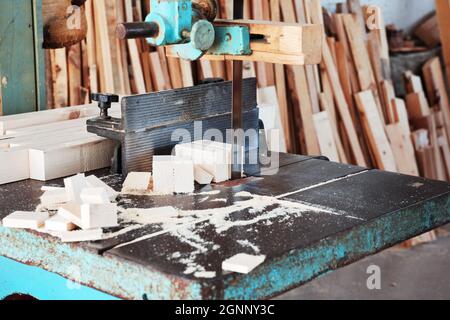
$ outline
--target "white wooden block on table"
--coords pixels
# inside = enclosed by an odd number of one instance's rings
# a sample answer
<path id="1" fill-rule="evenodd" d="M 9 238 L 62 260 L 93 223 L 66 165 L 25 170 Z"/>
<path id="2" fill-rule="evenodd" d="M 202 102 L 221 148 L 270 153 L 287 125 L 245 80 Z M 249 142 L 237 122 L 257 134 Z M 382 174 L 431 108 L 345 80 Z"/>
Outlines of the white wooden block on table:
<path id="1" fill-rule="evenodd" d="M 103 230 L 101 229 L 92 229 L 90 230 L 79 230 L 75 231 L 59 232 L 58 235 L 60 238 L 62 242 L 67 243 L 79 242 L 90 241 L 97 241 L 102 239 L 103 235 Z"/>
<path id="2" fill-rule="evenodd" d="M 188 193 L 193 192 L 195 188 L 194 181 L 194 165 L 192 160 L 177 156 L 154 156 L 153 161 L 153 184 L 154 192 L 161 194 L 184 193 Z"/>
<path id="3" fill-rule="evenodd" d="M 150 187 L 152 176 L 152 174 L 148 172 L 130 172 L 125 180 L 125 181 L 123 185 L 123 192 L 142 191 L 148 191 L 149 187 Z"/>
<path id="4" fill-rule="evenodd" d="M 49 217 L 48 212 L 30 212 L 18 211 L 9 215 L 2 220 L 3 227 L 11 228 L 28 229 L 38 229 L 43 226 L 45 222 Z"/>
<path id="5" fill-rule="evenodd" d="M 68 203 L 59 207 L 58 212 L 57 214 L 72 223 L 78 226 L 78 227 L 82 227 L 83 225 L 81 214 L 81 205 L 78 203 Z"/>
<path id="6" fill-rule="evenodd" d="M 44 207 L 63 204 L 69 202 L 68 194 L 64 188 L 59 188 L 61 189 L 56 189 L 45 191 L 43 195 L 40 197 L 41 203 Z"/>
<path id="7" fill-rule="evenodd" d="M 164 194 L 172 194 L 174 191 L 174 164 L 171 156 L 153 156 L 153 189 L 155 193 Z"/>
<path id="8" fill-rule="evenodd" d="M 248 274 L 265 261 L 266 256 L 263 255 L 257 256 L 245 254 L 238 254 L 222 262 L 222 269 L 225 271 L 235 272 L 244 274 Z"/>
<path id="9" fill-rule="evenodd" d="M 118 226 L 118 214 L 117 204 L 82 204 L 81 207 L 81 219 L 82 223 L 80 227 L 83 229 L 106 228 Z"/>
<path id="10" fill-rule="evenodd" d="M 49 231 L 71 231 L 77 228 L 77 226 L 66 219 L 57 214 L 45 221 L 45 224 L 44 228 Z"/>
<path id="11" fill-rule="evenodd" d="M 20 149 L 16 150 L 2 149 L 0 147 L 0 185 L 9 183 L 17 181 L 25 180 L 30 178 L 29 161 L 29 156 L 28 149 Z"/>
<path id="12" fill-rule="evenodd" d="M 94 175 L 93 175 L 86 177 L 87 183 L 89 187 L 96 188 L 102 188 L 106 190 L 110 201 L 115 201 L 119 193 L 117 192 L 112 188 L 100 179 Z"/>
<path id="13" fill-rule="evenodd" d="M 82 190 L 88 186 L 87 183 L 86 179 L 84 174 L 78 174 L 78 175 L 68 178 L 64 179 L 65 188 L 66 190 L 69 202 L 71 202 L 81 204 L 82 202 L 80 195 L 81 195 Z"/>
<path id="14" fill-rule="evenodd" d="M 41 189 L 41 191 L 45 192 L 46 191 L 50 191 L 61 190 L 65 191 L 65 188 L 63 187 L 46 186 L 45 186 L 42 186 Z"/>
<path id="15" fill-rule="evenodd" d="M 203 169 L 201 165 L 194 165 L 194 173 L 195 181 L 200 184 L 202 185 L 206 185 L 211 184 L 211 183 L 214 178 L 214 176 L 210 174 L 210 173 Z"/>
<path id="16" fill-rule="evenodd" d="M 107 192 L 104 188 L 84 188 L 81 193 L 80 196 L 81 199 L 83 204 L 109 204 L 110 202 Z"/>
<path id="17" fill-rule="evenodd" d="M 194 192 L 195 188 L 194 181 L 194 165 L 192 161 L 188 159 L 184 159 L 179 157 L 173 157 L 174 165 L 174 193 L 189 193 Z"/>

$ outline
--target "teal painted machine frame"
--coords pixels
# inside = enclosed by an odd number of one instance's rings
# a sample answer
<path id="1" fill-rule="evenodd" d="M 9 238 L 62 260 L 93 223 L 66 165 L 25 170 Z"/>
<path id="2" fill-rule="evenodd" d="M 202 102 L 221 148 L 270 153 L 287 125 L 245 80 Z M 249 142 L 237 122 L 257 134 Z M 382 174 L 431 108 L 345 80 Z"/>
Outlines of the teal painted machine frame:
<path id="1" fill-rule="evenodd" d="M 45 52 L 42 47 L 43 39 L 42 4 L 42 0 L 3 0 L 0 12 L 0 80 L 2 99 L 2 110 L 0 110 L 0 115 L 8 115 L 42 110 L 46 109 L 45 70 Z"/>

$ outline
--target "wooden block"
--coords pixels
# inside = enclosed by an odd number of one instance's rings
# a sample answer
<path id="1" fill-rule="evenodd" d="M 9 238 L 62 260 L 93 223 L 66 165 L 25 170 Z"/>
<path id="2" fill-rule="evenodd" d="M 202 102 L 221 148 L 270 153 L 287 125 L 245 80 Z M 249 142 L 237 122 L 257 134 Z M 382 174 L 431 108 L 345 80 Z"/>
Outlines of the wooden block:
<path id="1" fill-rule="evenodd" d="M 89 187 L 94 188 L 100 188 L 105 189 L 108 195 L 110 201 L 115 201 L 119 193 L 115 191 L 115 190 L 105 183 L 100 179 L 94 175 L 91 175 L 85 178 Z"/>
<path id="2" fill-rule="evenodd" d="M 267 257 L 263 255 L 257 256 L 245 254 L 238 254 L 222 262 L 222 269 L 225 271 L 235 272 L 237 273 L 248 274 L 264 262 Z"/>
<path id="3" fill-rule="evenodd" d="M 194 165 L 192 161 L 187 159 L 177 158 L 175 159 L 174 174 L 174 193 L 189 193 L 194 192 L 195 188 L 194 183 Z"/>
<path id="4" fill-rule="evenodd" d="M 104 188 L 84 188 L 81 193 L 80 196 L 81 199 L 83 204 L 110 204 L 110 201 L 107 192 Z"/>
<path id="5" fill-rule="evenodd" d="M 78 226 L 78 227 L 82 227 L 83 225 L 81 214 L 81 206 L 79 203 L 75 203 L 71 202 L 60 206 L 57 214 L 61 217 L 70 222 Z"/>
<path id="6" fill-rule="evenodd" d="M 81 204 L 81 216 L 82 224 L 80 227 L 85 230 L 88 229 L 105 228 L 114 227 L 118 226 L 117 204 L 113 204 Z"/>
<path id="7" fill-rule="evenodd" d="M 82 230 L 63 232 L 57 233 L 60 238 L 62 242 L 67 243 L 79 242 L 92 241 L 97 241 L 102 239 L 103 235 L 103 230 L 101 229 L 96 229 L 92 230 Z"/>
<path id="8" fill-rule="evenodd" d="M 42 205 L 48 209 L 55 208 L 55 207 L 68 202 L 69 200 L 68 195 L 65 189 L 61 188 L 63 189 L 58 189 L 45 191 L 45 193 L 40 197 L 41 203 Z"/>
<path id="9" fill-rule="evenodd" d="M 184 193 L 189 193 L 194 191 L 194 162 L 190 159 L 177 156 L 155 156 L 153 159 L 153 182 L 154 192 L 161 194 Z"/>
<path id="10" fill-rule="evenodd" d="M 72 223 L 64 218 L 57 214 L 52 217 L 46 220 L 44 228 L 49 231 L 70 231 L 74 230 L 78 227 Z"/>
<path id="11" fill-rule="evenodd" d="M 383 170 L 397 172 L 396 161 L 384 128 L 384 124 L 378 111 L 374 96 L 371 90 L 368 90 L 355 95 L 357 105 L 362 115 L 365 129 L 369 139 L 372 151 L 375 156 L 378 167 Z"/>
<path id="12" fill-rule="evenodd" d="M 30 178 L 29 162 L 28 149 L 10 150 L 7 149 L 3 150 L 0 147 L 0 185 L 17 181 L 25 180 Z"/>
<path id="13" fill-rule="evenodd" d="M 130 173 L 129 173 L 123 185 L 122 193 L 123 192 L 128 192 L 139 191 L 144 192 L 149 190 L 151 182 L 152 176 L 152 174 L 148 172 L 132 172 Z"/>
<path id="14" fill-rule="evenodd" d="M 68 201 L 74 203 L 81 204 L 82 202 L 81 196 L 80 196 L 83 189 L 87 188 L 87 182 L 84 174 L 78 174 L 78 175 L 68 178 L 64 179 L 64 183 L 67 194 Z"/>
<path id="15" fill-rule="evenodd" d="M 211 184 L 214 178 L 214 176 L 202 168 L 201 165 L 194 165 L 194 177 L 196 182 L 202 185 L 206 185 Z"/>
<path id="16" fill-rule="evenodd" d="M 49 217 L 48 212 L 32 212 L 16 211 L 3 219 L 2 222 L 3 227 L 8 228 L 28 229 L 32 229 L 36 230 L 43 226 L 45 222 Z"/>
<path id="17" fill-rule="evenodd" d="M 103 138 L 94 135 L 90 135 L 85 138 L 68 142 L 40 148 L 35 147 L 29 149 L 30 171 L 30 177 L 35 180 L 46 181 L 67 176 L 81 172 L 86 172 L 103 168 L 109 167 L 114 153 L 115 142 L 111 140 Z"/>

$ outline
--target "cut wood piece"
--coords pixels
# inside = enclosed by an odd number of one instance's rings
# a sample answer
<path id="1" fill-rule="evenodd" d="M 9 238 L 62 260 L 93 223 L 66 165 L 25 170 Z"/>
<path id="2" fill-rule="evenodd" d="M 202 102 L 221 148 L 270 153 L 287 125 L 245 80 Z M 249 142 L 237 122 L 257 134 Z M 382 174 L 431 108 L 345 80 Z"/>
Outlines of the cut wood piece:
<path id="1" fill-rule="evenodd" d="M 62 189 L 58 189 L 45 191 L 45 193 L 40 197 L 41 203 L 44 207 L 51 210 L 52 209 L 57 209 L 58 206 L 62 204 L 67 203 L 69 200 L 68 195 L 65 189 L 61 188 Z"/>
<path id="2" fill-rule="evenodd" d="M 82 224 L 80 227 L 84 230 L 100 228 L 107 228 L 114 227 L 118 226 L 118 213 L 117 204 L 108 204 L 81 204 L 81 216 Z"/>
<path id="3" fill-rule="evenodd" d="M 110 39 L 108 29 L 108 22 L 106 8 L 106 1 L 104 0 L 93 1 L 95 16 L 96 31 L 97 31 L 99 36 L 96 40 L 101 43 L 101 53 L 103 72 L 104 72 L 105 90 L 108 92 L 116 92 L 114 82 L 113 61 L 112 56 Z"/>
<path id="4" fill-rule="evenodd" d="M 106 190 L 110 201 L 115 201 L 119 193 L 117 192 L 112 188 L 100 179 L 94 175 L 91 175 L 85 178 L 89 187 L 94 188 L 101 188 Z"/>
<path id="5" fill-rule="evenodd" d="M 361 28 L 358 27 L 358 23 L 353 15 L 343 15 L 343 20 L 345 28 L 348 38 L 353 58 L 355 64 L 358 77 L 361 90 L 376 90 L 377 86 L 376 86 L 374 74 L 370 63 L 370 58 L 368 54 L 367 48 L 364 41 L 364 37 L 361 32 Z"/>
<path id="6" fill-rule="evenodd" d="M 30 177 L 35 180 L 46 181 L 67 176 L 81 172 L 86 172 L 103 168 L 109 167 L 114 153 L 115 142 L 111 140 L 106 139 L 92 135 L 92 137 L 68 142 L 48 147 L 36 148 L 34 147 L 29 150 L 30 168 Z"/>
<path id="7" fill-rule="evenodd" d="M 180 59 L 171 57 L 167 57 L 168 67 L 168 68 L 170 75 L 171 80 L 171 84 L 174 89 L 182 88 L 183 86 L 183 82 L 180 64 Z M 219 78 L 225 79 L 225 75 L 224 75 Z M 166 48 L 166 53 L 168 50 L 168 48 Z"/>
<path id="8" fill-rule="evenodd" d="M 251 41 L 250 45 L 253 55 L 257 55 L 262 58 L 261 62 L 273 62 L 271 61 L 266 61 L 264 57 L 280 55 L 280 57 L 297 56 L 304 56 L 304 63 L 316 65 L 320 63 L 321 59 L 321 41 L 316 41 L 323 38 L 322 30 L 322 26 L 317 24 L 307 24 L 287 23 L 266 21 L 244 20 L 216 20 L 213 24 L 223 26 L 234 26 L 239 25 L 249 27 L 250 33 L 259 36 Z M 260 40 L 261 36 L 265 37 L 262 41 Z M 284 1 L 281 4 L 283 10 Z M 291 12 L 293 13 L 295 18 L 295 12 Z M 245 58 L 245 56 L 240 57 Z"/>
<path id="9" fill-rule="evenodd" d="M 425 96 L 424 92 L 420 92 L 416 93 L 411 93 L 407 94 L 406 99 L 406 103 L 408 111 L 408 113 L 411 119 L 417 119 L 428 116 L 431 114 L 431 110 L 428 104 L 428 102 Z"/>
<path id="10" fill-rule="evenodd" d="M 287 152 L 286 141 L 283 130 L 284 126 L 281 120 L 281 108 L 279 107 L 276 88 L 272 85 L 271 87 L 261 88 L 257 89 L 257 96 L 260 119 L 264 124 L 264 129 L 266 134 L 267 144 L 270 151 L 281 152 Z M 273 130 L 276 130 L 278 138 L 277 140 L 272 139 L 272 134 Z M 289 122 L 285 125 L 289 126 Z"/>
<path id="11" fill-rule="evenodd" d="M 382 99 L 382 105 L 384 105 L 384 109 L 381 114 L 383 116 L 386 123 L 394 123 L 396 122 L 392 102 L 396 98 L 395 95 L 394 88 L 391 82 L 386 80 L 385 80 L 380 83 L 380 94 Z"/>
<path id="12" fill-rule="evenodd" d="M 170 79 L 168 75 L 164 71 L 162 67 L 158 52 L 156 51 L 149 54 L 150 60 L 152 80 L 153 83 L 156 91 L 160 91 L 167 90 L 171 89 Z"/>
<path id="13" fill-rule="evenodd" d="M 0 148 L 0 185 L 17 181 L 25 180 L 30 178 L 29 159 L 28 153 L 28 149 L 24 149 L 14 150 L 4 149 Z"/>
<path id="14" fill-rule="evenodd" d="M 222 269 L 225 271 L 235 272 L 238 273 L 247 274 L 251 272 L 265 261 L 266 256 L 262 255 L 258 256 L 245 254 L 238 254 L 222 262 Z"/>
<path id="15" fill-rule="evenodd" d="M 106 190 L 102 188 L 84 188 L 81 192 L 80 197 L 81 199 L 83 204 L 109 204 L 110 202 L 108 195 Z"/>
<path id="16" fill-rule="evenodd" d="M 130 172 L 125 180 L 124 184 L 123 185 L 122 193 L 132 192 L 136 191 L 141 192 L 145 192 L 149 190 L 151 185 L 152 175 L 151 173 L 147 172 Z"/>
<path id="17" fill-rule="evenodd" d="M 64 218 L 57 214 L 52 217 L 46 220 L 44 228 L 49 231 L 70 231 L 74 230 L 78 227 L 72 223 Z"/>
<path id="18" fill-rule="evenodd" d="M 381 7 L 371 4 L 363 7 L 363 12 L 364 10 L 366 24 L 369 30 L 375 34 L 378 40 L 379 44 L 378 48 L 382 66 L 383 71 L 383 75 L 387 81 L 388 80 L 391 79 L 390 70 L 390 57 L 388 40 L 386 30 L 385 23 Z"/>
<path id="19" fill-rule="evenodd" d="M 341 117 L 344 124 L 347 135 L 351 143 L 352 151 L 356 161 L 356 164 L 360 166 L 366 167 L 367 163 L 365 159 L 351 116 L 349 112 L 349 107 L 346 101 L 344 93 L 341 86 L 337 70 L 334 64 L 328 44 L 324 44 L 324 51 L 323 55 L 326 68 L 334 94 L 336 101 L 336 105 Z"/>
<path id="20" fill-rule="evenodd" d="M 392 149 L 395 159 L 398 170 L 398 172 L 403 174 L 415 176 L 419 176 L 419 171 L 416 160 L 415 155 L 415 151 L 409 134 L 405 134 L 402 127 L 398 122 L 394 124 L 390 124 L 386 126 L 386 131 L 391 144 Z"/>
<path id="21" fill-rule="evenodd" d="M 354 15 L 357 22 L 357 25 L 359 25 L 359 31 L 361 34 L 363 38 L 365 41 L 367 37 L 366 32 L 366 24 L 365 15 L 363 9 L 361 5 L 360 0 L 347 0 L 347 5 L 349 12 L 353 14 Z"/>
<path id="22" fill-rule="evenodd" d="M 41 189 L 41 191 L 45 191 L 43 192 L 50 191 L 65 191 L 65 188 L 63 187 L 47 186 L 42 186 Z"/>
<path id="23" fill-rule="evenodd" d="M 450 30 L 450 23 L 449 19 L 450 13 L 450 4 L 449 0 L 436 0 L 436 9 L 439 27 L 441 31 L 440 34 L 442 45 L 442 47 L 447 75 L 447 80 L 450 81 L 450 33 L 447 31 Z"/>
<path id="24" fill-rule="evenodd" d="M 154 156 L 153 161 L 153 182 L 154 192 L 160 194 L 187 193 L 193 192 L 195 188 L 194 183 L 194 165 L 193 161 L 185 157 L 175 156 Z"/>
<path id="25" fill-rule="evenodd" d="M 80 242 L 93 241 L 97 241 L 102 239 L 103 235 L 103 230 L 101 229 L 95 229 L 93 230 L 81 230 L 64 232 L 60 232 L 57 234 L 60 238 L 62 242 L 67 243 Z"/>
<path id="26" fill-rule="evenodd" d="M 82 190 L 86 188 L 87 186 L 87 182 L 84 174 L 78 174 L 78 175 L 68 178 L 64 179 L 65 191 L 66 189 L 68 203 L 69 202 L 80 204 L 82 203 L 81 194 Z"/>
<path id="27" fill-rule="evenodd" d="M 98 116 L 99 110 L 95 104 L 91 104 L 87 105 L 83 105 L 58 109 L 35 112 L 6 116 L 0 118 L 0 136 L 5 134 L 7 130 L 9 130 L 47 124 L 54 122 L 77 119 L 81 118 Z M 119 104 L 113 104 L 113 109 L 119 111 L 120 109 Z"/>
<path id="28" fill-rule="evenodd" d="M 393 172 L 397 171 L 396 161 L 384 128 L 384 124 L 377 109 L 375 99 L 371 90 L 365 91 L 355 95 L 356 102 L 362 117 L 363 122 L 366 133 L 369 138 L 370 145 L 378 166 L 380 169 Z"/>
<path id="29" fill-rule="evenodd" d="M 421 77 L 415 75 L 410 72 L 405 72 L 404 76 L 407 93 L 420 93 L 425 91 L 423 86 Z"/>
<path id="30" fill-rule="evenodd" d="M 192 65 L 191 61 L 183 60 L 181 59 L 179 63 L 180 63 L 181 75 L 182 77 L 183 87 L 190 87 L 194 85 L 194 82 L 192 72 Z"/>
<path id="31" fill-rule="evenodd" d="M 318 134 L 319 142 L 321 151 L 321 155 L 325 156 L 334 162 L 339 162 L 339 156 L 338 152 L 333 135 L 333 131 L 328 114 L 325 110 L 324 112 L 317 113 L 313 115 L 314 122 L 316 130 Z"/>
<path id="32" fill-rule="evenodd" d="M 195 165 L 194 168 L 194 175 L 195 181 L 201 185 L 206 185 L 211 184 L 214 177 L 213 175 L 209 173 L 200 166 L 202 165 Z"/>
<path id="33" fill-rule="evenodd" d="M 180 144 L 175 147 L 175 152 L 176 156 L 186 159 L 190 159 L 194 165 L 199 165 L 206 171 L 214 176 L 213 182 L 218 183 L 231 179 L 232 148 L 232 145 L 204 140 L 200 140 L 189 144 Z"/>
<path id="34" fill-rule="evenodd" d="M 418 150 L 416 150 L 416 154 L 419 167 L 421 176 L 428 179 L 437 179 L 437 175 L 434 164 L 435 162 L 434 152 L 434 148 L 430 147 L 425 147 L 425 148 Z"/>
<path id="35" fill-rule="evenodd" d="M 430 101 L 430 105 L 438 105 L 440 108 L 444 116 L 445 126 L 447 132 L 447 136 L 450 136 L 450 104 L 446 86 L 439 57 L 435 57 L 426 63 L 423 68 L 423 71 L 425 79 L 428 96 Z"/>
<path id="36" fill-rule="evenodd" d="M 433 149 L 434 153 L 434 166 L 436 175 L 435 179 L 446 181 L 446 173 L 442 157 L 438 143 L 438 139 L 436 123 L 434 116 L 435 115 L 431 115 L 426 117 L 418 119 L 414 119 L 413 122 L 414 127 L 417 128 L 426 129 L 429 134 L 430 144 Z"/>
<path id="37" fill-rule="evenodd" d="M 8 228 L 28 229 L 32 229 L 36 230 L 43 226 L 45 222 L 49 217 L 48 212 L 31 212 L 17 211 L 2 219 L 2 223 L 3 227 Z"/>

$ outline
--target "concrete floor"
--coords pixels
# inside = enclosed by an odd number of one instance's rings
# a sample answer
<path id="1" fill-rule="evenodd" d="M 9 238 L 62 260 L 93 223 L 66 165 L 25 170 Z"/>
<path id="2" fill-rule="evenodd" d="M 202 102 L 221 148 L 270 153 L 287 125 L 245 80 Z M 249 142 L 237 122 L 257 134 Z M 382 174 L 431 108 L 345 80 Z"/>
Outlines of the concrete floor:
<path id="1" fill-rule="evenodd" d="M 409 300 L 424 299 L 450 299 L 450 225 L 439 230 L 439 236 L 437 241 L 417 246 L 410 249 L 403 249 L 395 247 L 338 270 L 325 275 L 297 289 L 291 291 L 277 298 L 287 300 L 326 300 L 331 299 L 335 300 L 348 299 L 352 300 L 391 299 L 405 299 Z M 381 271 L 381 290 L 369 290 L 366 283 L 369 276 L 367 269 L 371 264 L 379 267 Z"/>

